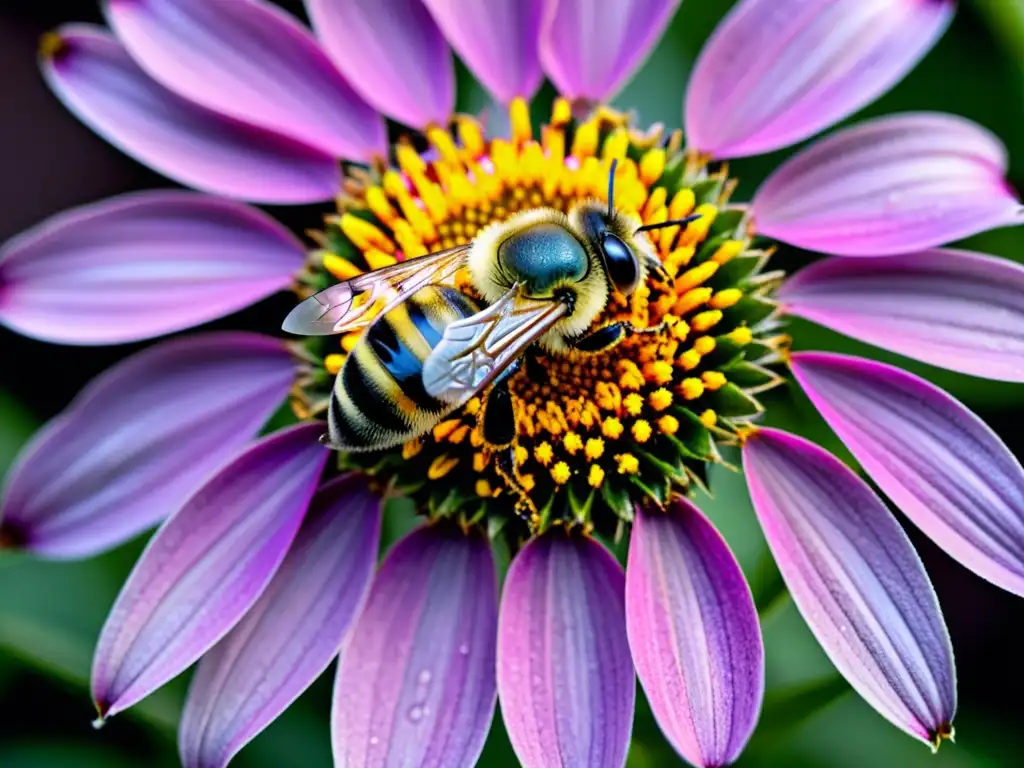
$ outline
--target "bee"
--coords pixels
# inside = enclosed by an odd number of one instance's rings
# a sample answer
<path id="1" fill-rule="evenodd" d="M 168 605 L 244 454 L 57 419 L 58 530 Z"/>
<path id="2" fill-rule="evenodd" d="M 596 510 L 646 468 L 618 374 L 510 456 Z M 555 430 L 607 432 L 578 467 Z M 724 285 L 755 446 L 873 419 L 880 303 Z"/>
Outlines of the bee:
<path id="1" fill-rule="evenodd" d="M 487 389 L 480 428 L 490 450 L 514 449 L 515 414 L 508 384 L 526 350 L 535 344 L 553 355 L 573 350 L 594 353 L 610 348 L 637 330 L 624 321 L 590 329 L 615 291 L 629 297 L 661 263 L 643 232 L 654 228 L 686 224 L 699 216 L 643 226 L 636 217 L 613 208 L 614 163 L 609 176 L 608 205 L 595 200 L 578 203 L 567 214 L 552 208 L 531 209 L 489 226 L 470 244 L 414 258 L 336 284 L 299 303 L 287 317 L 282 329 L 298 335 L 323 335 L 364 330 L 337 377 L 329 403 L 327 444 L 343 451 L 372 451 L 395 446 L 426 433 L 445 417 Z M 455 288 L 455 274 L 465 267 L 480 302 Z"/>

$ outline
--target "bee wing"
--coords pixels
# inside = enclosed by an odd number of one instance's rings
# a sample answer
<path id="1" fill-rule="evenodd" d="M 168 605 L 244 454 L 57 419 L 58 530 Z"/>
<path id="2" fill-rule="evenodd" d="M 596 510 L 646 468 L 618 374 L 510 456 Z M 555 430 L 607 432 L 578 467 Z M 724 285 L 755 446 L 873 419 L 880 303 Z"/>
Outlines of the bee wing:
<path id="1" fill-rule="evenodd" d="M 451 324 L 446 328 L 442 337 L 424 363 L 422 377 L 427 392 L 438 399 L 454 404 L 462 404 L 493 381 L 516 360 L 527 346 L 541 336 L 568 311 L 566 305 L 559 301 L 530 299 L 519 295 L 518 286 L 514 286 L 502 298 L 479 313 Z"/>
<path id="2" fill-rule="evenodd" d="M 471 245 L 467 244 L 412 259 L 364 274 L 332 286 L 304 300 L 289 313 L 281 328 L 290 333 L 309 336 L 337 334 L 366 328 L 374 317 L 382 315 L 404 301 L 415 292 L 428 285 L 442 283 L 450 279 L 466 262 Z M 369 311 L 385 296 L 388 302 L 380 312 L 370 315 Z"/>

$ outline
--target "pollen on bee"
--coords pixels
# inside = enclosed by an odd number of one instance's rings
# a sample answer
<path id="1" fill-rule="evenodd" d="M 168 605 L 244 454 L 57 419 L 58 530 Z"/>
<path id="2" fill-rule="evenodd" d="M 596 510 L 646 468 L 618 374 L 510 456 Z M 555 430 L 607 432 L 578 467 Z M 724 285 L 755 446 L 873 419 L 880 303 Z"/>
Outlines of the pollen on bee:
<path id="1" fill-rule="evenodd" d="M 345 360 L 345 355 L 339 354 L 328 354 L 324 360 L 324 366 L 326 371 L 332 375 L 338 375 Z"/>

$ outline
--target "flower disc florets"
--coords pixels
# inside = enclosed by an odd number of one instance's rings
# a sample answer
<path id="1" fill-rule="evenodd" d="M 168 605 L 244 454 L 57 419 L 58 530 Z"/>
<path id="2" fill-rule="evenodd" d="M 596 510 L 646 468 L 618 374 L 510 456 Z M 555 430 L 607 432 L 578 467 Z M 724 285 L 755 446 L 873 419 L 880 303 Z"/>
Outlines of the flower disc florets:
<path id="1" fill-rule="evenodd" d="M 523 519 L 534 532 L 561 521 L 613 533 L 621 523 L 631 521 L 636 503 L 662 503 L 702 481 L 706 463 L 721 461 L 716 444 L 735 442 L 745 423 L 763 411 L 754 395 L 782 381 L 763 365 L 777 361 L 786 337 L 774 334 L 772 290 L 781 275 L 761 272 L 771 252 L 751 248 L 751 226 L 743 210 L 727 206 L 734 184 L 723 167 L 712 171 L 702 159 L 683 150 L 679 132 L 664 140 L 660 128 L 641 135 L 623 115 L 603 109 L 581 123 L 572 120 L 568 103 L 556 101 L 551 119 L 535 140 L 524 102 L 512 104 L 512 138 L 486 140 L 477 121 L 460 117 L 451 133 L 437 128 L 426 133 L 433 150 L 421 156 L 407 141 L 396 146 L 396 168 L 349 177 L 338 215 L 330 217 L 311 261 L 308 291 L 411 257 L 470 242 L 484 227 L 525 209 L 547 207 L 568 211 L 577 201 L 607 198 L 609 172 L 615 159 L 615 206 L 650 225 L 700 214 L 686 226 L 671 226 L 646 233 L 664 266 L 627 298 L 616 292 L 591 328 L 626 320 L 635 331 L 612 348 L 598 353 L 551 354 L 532 347 L 509 383 L 516 412 L 515 479 L 501 473 L 479 425 L 487 399 L 486 391 L 419 438 L 390 451 L 343 454 L 342 466 L 363 469 L 410 495 L 431 516 L 456 516 L 464 522 L 487 520 L 494 527 Z M 358 332 L 334 341 L 311 340 L 307 349 L 324 367 L 305 383 L 293 402 L 299 415 L 307 418 L 323 406 L 332 378 L 359 337 Z M 455 284 L 478 300 L 468 275 L 459 274 Z"/>

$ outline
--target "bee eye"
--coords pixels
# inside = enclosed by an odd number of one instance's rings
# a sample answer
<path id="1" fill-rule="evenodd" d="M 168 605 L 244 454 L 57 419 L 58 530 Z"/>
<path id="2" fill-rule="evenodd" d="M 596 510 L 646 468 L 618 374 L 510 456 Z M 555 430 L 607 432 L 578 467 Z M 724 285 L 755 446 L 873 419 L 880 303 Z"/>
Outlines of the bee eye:
<path id="1" fill-rule="evenodd" d="M 639 281 L 639 265 L 637 257 L 632 250 L 621 238 L 610 232 L 604 232 L 601 238 L 601 245 L 606 269 L 609 277 L 615 288 L 625 295 L 630 295 L 636 288 Z"/>

